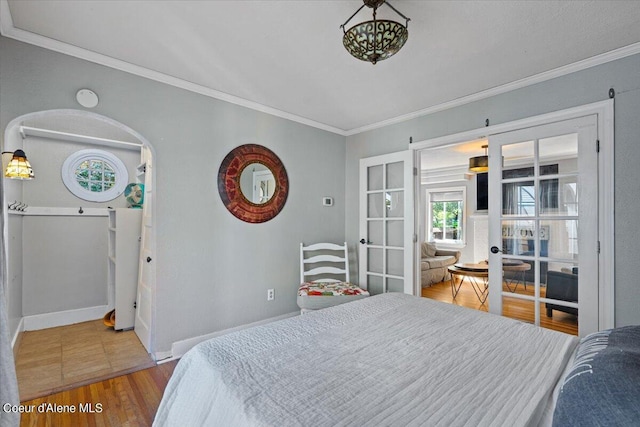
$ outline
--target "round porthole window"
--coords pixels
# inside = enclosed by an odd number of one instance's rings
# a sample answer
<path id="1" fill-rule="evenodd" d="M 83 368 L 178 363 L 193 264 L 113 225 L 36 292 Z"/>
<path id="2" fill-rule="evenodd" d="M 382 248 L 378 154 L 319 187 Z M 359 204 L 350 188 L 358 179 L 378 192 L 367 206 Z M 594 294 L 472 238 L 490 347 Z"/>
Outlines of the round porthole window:
<path id="1" fill-rule="evenodd" d="M 104 202 L 114 199 L 122 194 L 128 182 L 128 172 L 123 162 L 113 154 L 106 151 L 94 149 L 86 149 L 75 152 L 66 159 L 62 167 L 62 180 L 69 191 L 81 199 L 94 202 Z"/>

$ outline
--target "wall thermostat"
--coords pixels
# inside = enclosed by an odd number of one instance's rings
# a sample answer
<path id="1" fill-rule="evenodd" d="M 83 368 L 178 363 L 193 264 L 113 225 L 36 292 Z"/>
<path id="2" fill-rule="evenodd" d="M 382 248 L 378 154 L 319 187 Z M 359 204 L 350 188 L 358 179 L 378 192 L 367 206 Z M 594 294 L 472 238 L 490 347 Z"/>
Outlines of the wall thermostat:
<path id="1" fill-rule="evenodd" d="M 322 202 L 323 206 L 333 206 L 333 198 L 331 197 L 323 197 Z"/>

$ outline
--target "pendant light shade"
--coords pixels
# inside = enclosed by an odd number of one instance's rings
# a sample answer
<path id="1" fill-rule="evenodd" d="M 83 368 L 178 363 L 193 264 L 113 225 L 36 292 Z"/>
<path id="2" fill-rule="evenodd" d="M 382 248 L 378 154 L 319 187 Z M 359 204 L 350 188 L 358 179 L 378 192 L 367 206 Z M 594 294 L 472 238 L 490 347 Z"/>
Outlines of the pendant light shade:
<path id="1" fill-rule="evenodd" d="M 346 50 L 357 59 L 375 64 L 379 61 L 389 58 L 400 50 L 404 45 L 408 38 L 408 23 L 410 19 L 403 15 L 389 3 L 384 0 L 363 0 L 364 4 L 340 27 L 344 30 L 343 43 Z M 405 20 L 404 24 L 395 21 L 384 19 L 377 19 L 376 14 L 377 10 L 382 4 L 386 4 L 397 14 Z M 346 26 L 351 20 L 365 5 L 373 10 L 373 19 L 368 21 L 362 22 L 351 27 L 347 31 Z"/>
<path id="2" fill-rule="evenodd" d="M 487 149 L 488 145 L 484 145 L 481 147 L 485 149 L 485 154 L 481 156 L 477 156 L 469 158 L 469 171 L 477 173 L 483 172 L 487 172 L 489 168 L 488 167 L 488 160 Z"/>
<path id="3" fill-rule="evenodd" d="M 34 178 L 34 173 L 24 151 L 19 149 L 14 152 L 12 158 L 9 162 L 6 168 L 4 175 L 5 177 L 13 179 L 30 180 Z"/>

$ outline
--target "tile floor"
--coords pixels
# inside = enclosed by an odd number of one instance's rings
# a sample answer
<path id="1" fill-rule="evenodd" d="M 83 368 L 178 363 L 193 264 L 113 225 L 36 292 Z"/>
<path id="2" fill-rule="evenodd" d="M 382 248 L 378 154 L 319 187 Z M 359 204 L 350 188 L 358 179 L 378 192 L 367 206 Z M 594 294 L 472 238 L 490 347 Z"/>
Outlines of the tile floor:
<path id="1" fill-rule="evenodd" d="M 71 325 L 35 331 L 24 331 L 18 350 L 16 360 L 16 368 L 21 401 L 43 396 L 82 385 L 155 365 L 135 334 L 134 330 L 118 332 L 105 326 L 100 319 Z"/>

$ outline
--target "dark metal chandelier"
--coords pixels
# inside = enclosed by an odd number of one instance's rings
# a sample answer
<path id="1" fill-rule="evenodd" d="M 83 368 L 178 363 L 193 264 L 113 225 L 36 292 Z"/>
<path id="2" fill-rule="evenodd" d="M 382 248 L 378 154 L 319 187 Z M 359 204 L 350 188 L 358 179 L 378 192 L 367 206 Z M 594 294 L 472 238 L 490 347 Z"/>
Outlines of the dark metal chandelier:
<path id="1" fill-rule="evenodd" d="M 400 50 L 408 39 L 408 23 L 410 19 L 406 17 L 385 0 L 363 0 L 364 4 L 340 27 L 344 30 L 343 44 L 347 51 L 355 58 L 375 64 L 379 61 L 386 59 L 392 56 Z M 405 26 L 395 21 L 383 19 L 381 20 L 376 19 L 376 15 L 377 9 L 384 3 L 405 20 Z M 373 20 L 360 23 L 346 30 L 345 27 L 349 22 L 364 6 L 366 6 L 373 9 Z"/>

